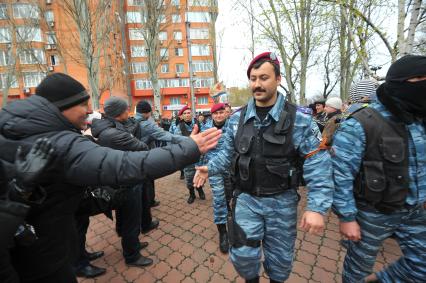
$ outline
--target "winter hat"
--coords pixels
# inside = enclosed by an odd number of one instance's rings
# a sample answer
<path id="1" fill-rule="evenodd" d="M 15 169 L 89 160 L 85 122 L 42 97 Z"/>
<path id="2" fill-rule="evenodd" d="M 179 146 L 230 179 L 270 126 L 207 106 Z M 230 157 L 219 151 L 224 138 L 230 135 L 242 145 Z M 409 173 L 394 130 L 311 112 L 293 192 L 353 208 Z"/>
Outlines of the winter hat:
<path id="1" fill-rule="evenodd" d="M 66 110 L 83 102 L 90 99 L 89 95 L 82 84 L 73 78 L 65 74 L 61 73 L 54 73 L 44 78 L 36 88 L 36 95 L 43 97 L 59 108 L 60 111 Z"/>
<path id="2" fill-rule="evenodd" d="M 378 88 L 378 84 L 376 81 L 370 80 L 361 80 L 351 86 L 349 96 L 349 101 L 352 103 L 357 103 L 362 102 L 363 98 L 367 97 L 369 100 L 373 99 L 376 95 L 376 89 Z"/>
<path id="3" fill-rule="evenodd" d="M 139 101 L 136 107 L 136 112 L 139 113 L 147 113 L 152 112 L 152 108 L 149 102 L 145 101 L 141 100 L 143 101 Z"/>
<path id="4" fill-rule="evenodd" d="M 337 97 L 330 97 L 332 98 L 328 98 L 325 104 L 327 106 L 334 108 L 338 110 L 341 110 L 343 104 L 341 98 Z"/>
<path id="5" fill-rule="evenodd" d="M 225 109 L 226 104 L 224 103 L 217 103 L 219 104 L 214 104 L 211 108 L 211 112 L 210 110 L 211 114 L 212 114 L 219 110 Z"/>
<path id="6" fill-rule="evenodd" d="M 250 78 L 250 74 L 251 70 L 252 69 L 254 64 L 263 59 L 263 60 L 272 61 L 276 66 L 277 64 L 279 70 L 280 64 L 280 63 L 275 53 L 271 52 L 265 52 L 258 55 L 254 58 L 253 58 L 248 67 L 247 72 L 247 77 Z"/>
<path id="7" fill-rule="evenodd" d="M 190 107 L 186 105 L 187 106 L 185 106 L 178 112 L 178 116 L 181 116 L 183 113 L 185 111 L 189 109 L 190 109 Z"/>
<path id="8" fill-rule="evenodd" d="M 104 111 L 106 116 L 114 118 L 120 115 L 125 112 L 128 108 L 128 104 L 126 100 L 120 97 L 114 96 L 113 96 L 106 100 L 104 106 Z"/>
<path id="9" fill-rule="evenodd" d="M 426 56 L 412 55 L 406 55 L 393 63 L 390 67 L 386 75 L 386 82 L 402 82 L 415 77 L 422 76 L 426 76 Z"/>

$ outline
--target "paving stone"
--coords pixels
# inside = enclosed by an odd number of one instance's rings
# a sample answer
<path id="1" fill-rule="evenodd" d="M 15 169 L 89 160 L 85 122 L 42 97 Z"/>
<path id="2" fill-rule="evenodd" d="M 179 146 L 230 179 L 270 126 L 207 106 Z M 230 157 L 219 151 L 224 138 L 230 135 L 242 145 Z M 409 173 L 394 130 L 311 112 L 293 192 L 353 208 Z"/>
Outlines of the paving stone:
<path id="1" fill-rule="evenodd" d="M 106 256 L 95 261 L 95 265 L 107 268 L 107 273 L 95 279 L 88 279 L 78 278 L 78 282 L 83 283 L 103 282 L 114 283 L 123 283 L 130 282 L 141 283 L 182 282 L 187 283 L 210 282 L 216 283 L 239 282 L 245 282 L 236 272 L 229 259 L 229 255 L 220 253 L 218 249 L 218 235 L 216 226 L 213 222 L 212 198 L 210 189 L 205 185 L 206 201 L 197 200 L 190 206 L 186 202 L 188 192 L 183 181 L 179 179 L 179 172 L 156 181 L 156 198 L 161 201 L 160 205 L 152 210 L 153 217 L 160 219 L 160 227 L 145 235 L 140 235 L 140 241 L 149 241 L 149 246 L 141 253 L 153 259 L 154 264 L 148 267 L 142 268 L 129 267 L 125 264 L 122 254 L 121 239 L 116 235 L 114 222 L 102 215 L 92 217 L 87 235 L 87 249 L 91 251 L 104 250 Z M 295 245 L 295 259 L 292 273 L 286 282 L 295 283 L 340 283 L 344 257 L 346 252 L 340 245 L 339 221 L 332 213 L 327 213 L 326 218 L 326 228 L 323 236 L 311 235 L 299 229 Z M 377 261 L 374 267 L 374 271 L 378 271 L 401 255 L 401 251 L 394 239 L 389 239 L 384 242 L 383 247 L 378 254 Z M 299 219 L 304 211 L 306 191 L 301 190 L 302 199 L 298 205 Z M 268 276 L 263 272 L 259 282 L 269 282 Z"/>

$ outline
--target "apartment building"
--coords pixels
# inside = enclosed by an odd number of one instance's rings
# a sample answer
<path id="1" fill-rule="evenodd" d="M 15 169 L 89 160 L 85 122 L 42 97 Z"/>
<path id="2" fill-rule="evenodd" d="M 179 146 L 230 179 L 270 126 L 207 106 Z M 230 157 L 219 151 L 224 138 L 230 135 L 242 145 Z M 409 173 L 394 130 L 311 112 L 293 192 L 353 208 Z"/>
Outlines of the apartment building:
<path id="1" fill-rule="evenodd" d="M 66 72 L 80 81 L 89 89 L 95 88 L 90 80 L 79 40 L 80 33 L 70 12 L 64 4 L 67 0 L 33 0 L 31 1 L 6 1 L 0 5 L 0 69 L 1 83 L 0 90 L 3 94 L 7 86 L 8 100 L 21 99 L 34 93 L 35 87 L 49 72 Z M 217 16 L 217 2 L 213 0 L 166 0 L 157 18 L 159 27 L 156 37 L 158 62 L 156 70 L 159 88 L 161 113 L 163 117 L 169 117 L 185 105 L 194 105 L 197 112 L 208 111 L 213 103 L 209 95 L 209 90 L 216 80 L 214 21 Z M 108 31 L 102 48 L 98 48 L 99 79 L 100 105 L 113 93 L 130 98 L 134 107 L 139 100 L 147 100 L 154 106 L 154 91 L 149 70 L 152 65 L 149 61 L 150 44 L 146 43 L 146 34 L 147 6 L 144 0 L 118 0 L 103 8 L 111 10 L 103 16 L 106 18 L 104 24 L 98 22 L 94 32 L 108 25 Z M 88 9 L 95 9 L 93 4 L 100 1 L 86 1 L 93 3 Z"/>

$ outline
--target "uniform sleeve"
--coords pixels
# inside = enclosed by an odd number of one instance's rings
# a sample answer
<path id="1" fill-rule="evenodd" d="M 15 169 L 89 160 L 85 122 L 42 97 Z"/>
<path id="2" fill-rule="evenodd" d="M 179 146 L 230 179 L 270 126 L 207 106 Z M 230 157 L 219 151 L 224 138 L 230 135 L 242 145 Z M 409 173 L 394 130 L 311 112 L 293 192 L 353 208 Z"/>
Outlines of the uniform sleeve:
<path id="1" fill-rule="evenodd" d="M 167 142 L 178 143 L 183 140 L 187 139 L 187 137 L 180 136 L 178 135 L 174 135 L 171 133 L 166 131 L 155 123 L 149 120 L 146 126 L 146 129 L 144 129 L 151 138 L 158 141 L 163 141 Z"/>
<path id="2" fill-rule="evenodd" d="M 334 188 L 332 178 L 332 168 L 331 159 L 328 151 L 323 150 L 304 160 L 303 175 L 308 190 L 306 210 L 325 214 L 332 204 Z M 316 124 L 310 116 L 297 112 L 293 137 L 294 144 L 299 145 L 298 149 L 299 153 L 302 158 L 311 152 L 317 149 L 321 140 L 321 134 Z"/>
<path id="3" fill-rule="evenodd" d="M 239 113 L 231 116 L 229 121 L 226 126 L 225 132 L 222 136 L 223 142 L 219 143 L 216 149 L 214 149 L 214 153 L 209 154 L 209 160 L 207 166 L 208 166 L 209 176 L 211 176 L 223 173 L 229 169 L 234 152 L 234 136 L 237 130 L 239 121 Z"/>
<path id="4" fill-rule="evenodd" d="M 177 144 L 173 144 L 165 147 L 157 148 L 148 151 L 132 152 L 128 152 L 116 150 L 100 146 L 83 137 L 76 137 L 70 144 L 61 154 L 61 161 L 63 168 L 66 181 L 72 184 L 79 185 L 132 185 L 137 184 L 146 179 L 156 179 L 167 175 L 196 162 L 200 158 L 200 153 L 196 144 L 192 139 L 187 139 Z M 56 144 L 60 144 L 64 142 L 59 138 Z"/>
<path id="5" fill-rule="evenodd" d="M 361 162 L 365 152 L 366 140 L 365 133 L 359 122 L 354 119 L 349 119 L 342 123 L 340 127 L 336 132 L 333 143 L 333 153 L 332 157 L 334 181 L 335 188 L 333 206 L 333 210 L 339 217 L 341 221 L 347 222 L 354 221 L 357 211 L 353 191 L 353 182 L 360 169 Z"/>

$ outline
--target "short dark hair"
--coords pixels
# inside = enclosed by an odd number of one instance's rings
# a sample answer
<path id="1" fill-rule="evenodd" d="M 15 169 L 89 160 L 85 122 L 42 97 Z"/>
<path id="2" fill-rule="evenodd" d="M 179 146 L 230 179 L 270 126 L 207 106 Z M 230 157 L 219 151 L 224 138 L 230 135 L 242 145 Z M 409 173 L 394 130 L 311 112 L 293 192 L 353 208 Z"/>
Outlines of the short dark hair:
<path id="1" fill-rule="evenodd" d="M 256 69 L 260 68 L 260 66 L 267 62 L 269 62 L 273 66 L 276 77 L 281 75 L 280 72 L 280 68 L 274 61 L 264 58 L 266 59 L 261 59 L 254 63 L 252 69 Z"/>

